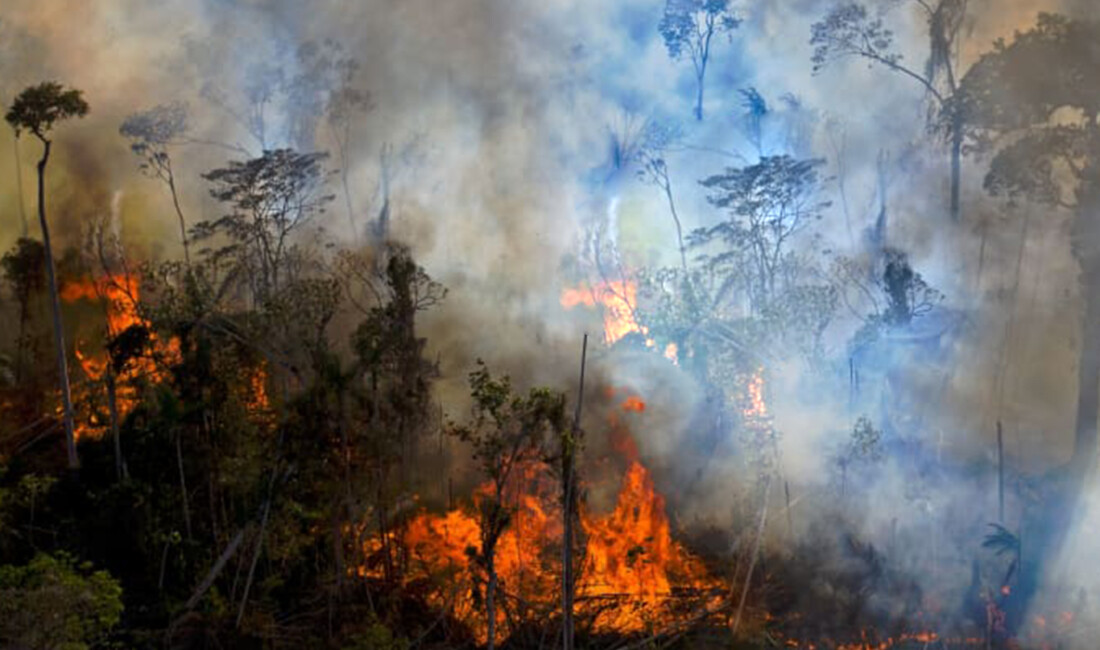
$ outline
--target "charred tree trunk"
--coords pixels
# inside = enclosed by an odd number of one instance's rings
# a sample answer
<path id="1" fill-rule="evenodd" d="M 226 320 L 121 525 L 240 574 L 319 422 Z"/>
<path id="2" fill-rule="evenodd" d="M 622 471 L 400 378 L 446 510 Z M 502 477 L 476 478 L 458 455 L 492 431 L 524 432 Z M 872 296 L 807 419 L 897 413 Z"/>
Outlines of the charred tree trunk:
<path id="1" fill-rule="evenodd" d="M 960 198 L 961 174 L 961 159 L 964 133 L 960 119 L 956 118 L 952 123 L 950 160 L 951 166 L 950 191 L 950 215 L 953 222 L 959 221 L 961 215 Z"/>
<path id="2" fill-rule="evenodd" d="M 111 430 L 113 442 L 115 460 L 116 478 L 120 483 L 123 478 L 123 462 L 120 437 L 120 432 L 119 417 L 117 405 L 117 392 L 115 372 L 112 366 L 109 363 L 106 373 L 106 384 L 108 396 L 108 404 Z"/>
<path id="3" fill-rule="evenodd" d="M 582 410 L 587 344 L 588 337 L 585 333 L 582 345 L 582 354 L 577 406 L 572 429 L 568 435 L 563 435 L 562 455 L 563 475 L 563 531 L 562 602 L 563 650 L 573 650 L 574 646 L 574 591 L 573 560 L 574 522 L 576 510 L 575 469 L 575 458 L 580 432 L 580 419 Z"/>
<path id="4" fill-rule="evenodd" d="M 68 466 L 71 471 L 79 468 L 79 461 L 76 450 L 74 418 L 67 364 L 67 357 L 58 285 L 49 229 L 46 216 L 45 192 L 44 187 L 45 173 L 51 149 L 51 140 L 38 136 L 43 144 L 43 153 L 37 164 L 38 181 L 37 186 L 38 213 L 43 239 L 48 284 L 51 301 L 55 348 L 57 360 L 62 401 Z"/>
<path id="5" fill-rule="evenodd" d="M 13 130 L 13 158 L 16 180 L 16 186 L 21 223 L 21 236 L 25 238 L 28 237 L 29 226 L 26 213 L 23 190 L 22 172 L 21 161 L 19 151 L 19 142 L 18 133 Z"/>
<path id="6" fill-rule="evenodd" d="M 1002 424 L 998 419 L 997 424 L 997 449 L 998 471 L 998 522 L 1003 526 L 1005 521 L 1004 502 L 1004 454 Z"/>
<path id="7" fill-rule="evenodd" d="M 188 541 L 192 541 L 192 534 L 188 495 L 183 460 L 181 440 L 182 434 L 178 431 L 175 436 L 175 447 L 181 494 L 182 508 L 184 517 L 185 529 Z"/>
<path id="8" fill-rule="evenodd" d="M 495 567 L 495 549 L 489 549 L 485 556 L 485 560 L 487 575 L 486 604 L 487 620 L 487 646 L 488 650 L 495 650 L 495 605 L 495 595 L 497 584 L 497 577 Z"/>
<path id="9" fill-rule="evenodd" d="M 1081 333 L 1081 348 L 1078 366 L 1078 394 L 1074 451 L 1071 463 L 1073 477 L 1079 481 L 1084 479 L 1095 465 L 1098 437 L 1097 422 L 1100 411 L 1100 259 L 1094 260 L 1081 260 L 1082 272 L 1081 283 L 1084 305 L 1084 310 Z"/>
<path id="10" fill-rule="evenodd" d="M 21 289 L 18 297 L 19 303 L 19 325 L 17 343 L 15 374 L 16 385 L 22 385 L 24 362 L 25 358 L 26 340 L 26 326 L 29 315 L 29 304 L 31 292 L 27 289 Z"/>
<path id="11" fill-rule="evenodd" d="M 1078 515 L 1079 502 L 1087 481 L 1095 467 L 1098 448 L 1098 416 L 1100 412 L 1100 254 L 1092 250 L 1100 225 L 1094 217 L 1099 201 L 1091 199 L 1100 183 L 1090 182 L 1079 195 L 1073 235 L 1073 249 L 1081 270 L 1080 282 L 1083 304 L 1078 370 L 1078 392 L 1074 450 L 1066 471 L 1053 474 L 1045 482 L 1047 495 L 1042 505 L 1021 523 L 1021 539 L 1024 528 L 1029 532 L 1029 551 L 1026 562 L 1021 549 L 1017 586 L 1005 607 L 1009 632 L 1013 633 L 1025 620 L 1029 605 L 1036 594 L 1048 569 L 1064 547 L 1074 518 Z"/>

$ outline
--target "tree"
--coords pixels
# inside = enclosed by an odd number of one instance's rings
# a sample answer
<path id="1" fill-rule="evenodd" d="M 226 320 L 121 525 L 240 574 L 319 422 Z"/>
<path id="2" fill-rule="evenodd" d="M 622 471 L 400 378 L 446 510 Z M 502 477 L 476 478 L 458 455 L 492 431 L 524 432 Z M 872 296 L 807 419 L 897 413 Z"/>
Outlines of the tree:
<path id="1" fill-rule="evenodd" d="M 643 141 L 635 155 L 639 158 L 640 168 L 637 173 L 641 180 L 655 186 L 663 193 L 676 229 L 678 249 L 682 268 L 685 273 L 688 267 L 682 225 L 674 198 L 672 182 L 666 158 L 680 136 L 679 130 L 675 127 L 664 126 L 650 121 L 644 129 L 642 137 Z"/>
<path id="2" fill-rule="evenodd" d="M 474 401 L 474 419 L 467 425 L 452 428 L 452 434 L 470 443 L 474 450 L 474 458 L 489 481 L 491 490 L 483 495 L 479 504 L 481 547 L 472 559 L 485 570 L 487 580 L 485 597 L 488 631 L 488 649 L 495 649 L 497 576 L 495 566 L 496 544 L 510 523 L 512 513 L 505 492 L 511 490 L 514 472 L 524 463 L 539 462 L 545 455 L 542 450 L 545 443 L 559 440 L 568 425 L 563 394 L 544 388 L 534 388 L 525 396 L 513 394 L 509 377 L 494 378 L 484 363 L 479 360 L 477 369 L 470 374 L 471 397 Z"/>
<path id="3" fill-rule="evenodd" d="M 79 89 L 67 89 L 55 82 L 44 82 L 39 85 L 28 87 L 17 96 L 5 117 L 6 121 L 19 133 L 25 130 L 31 132 L 43 145 L 42 155 L 37 164 L 38 186 L 38 214 L 42 232 L 48 283 L 51 300 L 55 344 L 63 408 L 68 464 L 71 469 L 77 469 L 79 462 L 76 452 L 73 409 L 67 365 L 67 358 L 56 273 L 46 213 L 45 196 L 45 173 L 51 150 L 52 142 L 49 136 L 55 124 L 66 119 L 83 117 L 90 110 Z"/>
<path id="4" fill-rule="evenodd" d="M 17 384 L 23 380 L 24 358 L 27 343 L 26 328 L 30 313 L 31 299 L 45 286 L 44 269 L 44 249 L 41 243 L 25 237 L 19 239 L 11 251 L 5 254 L 0 261 L 5 277 L 12 286 L 19 305 L 19 325 L 15 366 L 15 380 Z"/>
<path id="5" fill-rule="evenodd" d="M 754 86 L 738 91 L 742 98 L 742 106 L 744 110 L 744 118 L 746 134 L 750 142 L 756 150 L 758 158 L 764 158 L 764 144 L 763 123 L 764 119 L 771 111 L 765 99 Z"/>
<path id="6" fill-rule="evenodd" d="M 237 271 L 250 281 L 253 296 L 262 302 L 276 293 L 293 277 L 296 250 L 290 237 L 294 232 L 325 211 L 325 207 L 334 197 L 323 192 L 326 176 L 322 163 L 328 156 L 324 153 L 299 153 L 289 148 L 263 152 L 262 156 L 243 162 L 231 161 L 228 166 L 204 174 L 203 178 L 212 183 L 211 196 L 230 207 L 230 213 L 217 219 L 200 222 L 193 230 L 196 240 L 208 239 L 219 233 L 226 234 L 232 245 L 214 252 L 216 257 L 229 256 L 234 260 Z"/>
<path id="7" fill-rule="evenodd" d="M 174 209 L 179 221 L 181 241 L 184 251 L 185 262 L 190 266 L 190 256 L 187 233 L 186 221 L 180 206 L 169 148 L 181 143 L 188 130 L 186 105 L 178 103 L 164 105 L 160 105 L 148 110 L 132 114 L 120 125 L 120 134 L 131 141 L 131 149 L 141 160 L 140 169 L 150 177 L 158 179 L 167 184 L 171 194 Z"/>
<path id="8" fill-rule="evenodd" d="M 961 81 L 959 93 L 952 101 L 952 110 L 965 115 L 969 134 L 977 150 L 993 153 L 983 187 L 992 195 L 1017 199 L 1024 198 L 1056 208 L 1070 209 L 1075 216 L 1071 239 L 1073 253 L 1080 268 L 1084 304 L 1078 370 L 1078 398 L 1073 465 L 1079 478 L 1094 465 L 1097 453 L 1097 419 L 1100 408 L 1100 207 L 1100 100 L 1094 85 L 1080 81 L 1091 79 L 1100 59 L 1094 44 L 1100 36 L 1100 23 L 1073 20 L 1050 14 L 1041 14 L 1035 28 L 1017 33 L 1013 42 L 996 41 L 994 49 L 980 58 Z"/>
<path id="9" fill-rule="evenodd" d="M 923 70 L 916 70 L 904 63 L 902 55 L 893 50 L 894 33 L 883 24 L 882 18 L 871 18 L 865 6 L 855 2 L 840 4 L 830 11 L 823 20 L 813 24 L 811 42 L 815 49 L 812 58 L 814 71 L 818 72 L 835 60 L 854 57 L 863 59 L 909 78 L 919 84 L 933 101 L 928 118 L 929 128 L 943 135 L 949 142 L 951 171 L 950 190 L 950 213 L 952 220 L 958 220 L 960 212 L 961 161 L 965 127 L 963 115 L 950 100 L 958 92 L 957 57 L 958 42 L 964 23 L 967 0 L 915 0 L 926 14 L 929 44 L 928 57 Z"/>
<path id="10" fill-rule="evenodd" d="M 1039 519 L 1024 525 L 1032 531 L 1029 556 L 1036 559 L 1022 564 L 1013 600 L 1007 606 L 1010 625 L 1022 619 L 1023 613 L 1043 578 L 1047 563 L 1061 551 L 1087 477 L 1095 468 L 1098 449 L 1098 416 L 1100 412 L 1100 123 L 1100 97 L 1092 80 L 1100 60 L 1100 52 L 1095 45 L 1100 37 L 1100 23 L 1041 13 L 1034 28 L 1016 33 L 1011 43 L 1000 40 L 968 70 L 950 109 L 966 117 L 967 136 L 976 151 L 992 155 L 983 186 L 989 194 L 1072 211 L 1071 250 L 1079 268 L 1082 306 L 1077 369 L 1078 389 L 1073 453 L 1067 468 L 1050 485 L 1049 504 L 1034 515 Z"/>
<path id="11" fill-rule="evenodd" d="M 698 247 L 719 241 L 725 247 L 711 259 L 712 263 L 723 264 L 742 257 L 751 267 L 737 272 L 746 280 L 751 309 L 759 313 L 777 297 L 787 276 L 783 271 L 791 238 L 815 221 L 821 219 L 823 210 L 831 204 L 816 198 L 820 183 L 818 170 L 825 162 L 819 159 L 799 160 L 787 155 L 763 157 L 759 163 L 741 168 L 728 168 L 722 173 L 703 179 L 700 183 L 711 191 L 708 202 L 728 212 L 728 218 L 709 228 L 696 230 L 692 235 L 692 245 Z"/>
<path id="12" fill-rule="evenodd" d="M 658 26 L 670 57 L 678 61 L 686 55 L 691 61 L 695 75 L 697 92 L 694 113 L 697 120 L 702 121 L 705 76 L 711 53 L 712 40 L 717 35 L 731 32 L 740 25 L 741 20 L 732 13 L 729 0 L 667 0 L 664 14 Z"/>
<path id="13" fill-rule="evenodd" d="M 353 372 L 356 385 L 363 387 L 363 394 L 356 394 L 366 410 L 361 444 L 367 448 L 366 453 L 345 456 L 349 465 L 355 456 L 367 464 L 347 471 L 359 476 L 375 476 L 376 503 L 386 578 L 393 577 L 395 554 L 390 542 L 390 521 L 384 513 L 390 511 L 389 474 L 396 465 L 398 490 L 408 489 L 407 468 L 411 466 L 418 435 L 424 431 L 427 418 L 432 411 L 430 379 L 438 370 L 423 356 L 427 340 L 418 336 L 416 328 L 417 315 L 441 302 L 446 297 L 447 289 L 433 279 L 415 262 L 407 248 L 389 243 L 375 260 L 359 254 L 345 253 L 339 257 L 338 275 L 343 282 L 349 303 L 365 317 L 352 335 L 351 344 L 356 356 Z M 355 446 L 355 439 L 341 443 Z"/>
<path id="14" fill-rule="evenodd" d="M 91 564 L 78 562 L 62 552 L 55 555 L 38 554 L 25 566 L 0 566 L 0 640 L 4 646 L 42 650 L 58 648 L 85 650 L 102 642 L 110 631 L 120 620 L 123 609 L 122 590 L 118 582 L 105 570 L 92 571 Z"/>

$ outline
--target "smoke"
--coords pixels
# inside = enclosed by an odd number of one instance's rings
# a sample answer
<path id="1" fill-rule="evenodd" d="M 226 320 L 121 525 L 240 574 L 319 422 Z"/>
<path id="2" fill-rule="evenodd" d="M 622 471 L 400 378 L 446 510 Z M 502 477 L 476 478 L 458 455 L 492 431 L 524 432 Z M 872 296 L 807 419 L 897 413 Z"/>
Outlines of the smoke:
<path id="1" fill-rule="evenodd" d="M 857 257 L 880 208 L 880 161 L 885 160 L 889 245 L 909 251 L 914 267 L 941 292 L 960 323 L 945 340 L 945 363 L 922 365 L 890 384 L 891 394 L 948 460 L 989 466 L 996 421 L 1003 421 L 1009 462 L 1023 472 L 1037 472 L 1066 460 L 1073 430 L 1079 294 L 1064 217 L 1031 205 L 1009 209 L 983 196 L 981 159 L 964 161 L 964 224 L 947 224 L 947 151 L 928 142 L 925 91 L 909 78 L 854 60 L 812 74 L 809 33 L 826 8 L 814 0 L 777 0 L 741 5 L 741 28 L 716 40 L 707 82 L 706 121 L 698 125 L 690 115 L 694 89 L 690 64 L 670 60 L 656 28 L 664 4 L 658 0 L 587 1 L 439 0 L 208 0 L 186 3 L 108 0 L 74 10 L 62 1 L 15 0 L 0 7 L 0 95 L 6 102 L 27 84 L 51 78 L 84 90 L 93 111 L 85 120 L 57 127 L 58 151 L 49 169 L 50 218 L 61 244 L 78 244 L 84 224 L 117 206 L 124 243 L 133 257 L 178 257 L 175 218 L 163 187 L 142 176 L 117 127 L 133 111 L 177 100 L 189 104 L 194 138 L 220 145 L 191 144 L 175 151 L 184 209 L 192 223 L 218 213 L 199 175 L 246 150 L 293 144 L 287 131 L 301 109 L 270 103 L 262 143 L 247 123 L 247 91 L 271 71 L 288 79 L 303 71 L 299 47 L 331 40 L 359 64 L 353 83 L 370 92 L 373 109 L 355 117 L 349 140 L 350 219 L 338 200 L 321 226 L 353 247 L 383 207 L 382 165 L 388 165 L 392 232 L 451 293 L 443 305 L 425 316 L 422 331 L 443 371 L 438 395 L 454 413 L 464 409 L 465 374 L 479 357 L 519 384 L 575 385 L 582 330 L 599 340 L 599 315 L 561 309 L 558 299 L 589 224 L 614 216 L 617 244 L 627 265 L 676 264 L 675 231 L 660 192 L 609 165 L 609 143 L 630 121 L 654 119 L 681 127 L 687 147 L 667 162 L 686 231 L 718 219 L 697 180 L 755 158 L 737 91 L 755 87 L 772 109 L 762 125 L 764 152 L 824 157 L 828 166 L 825 194 L 834 203 L 817 229 L 827 247 Z M 716 452 L 695 478 L 696 461 L 729 441 L 701 448 L 694 429 L 704 397 L 698 386 L 661 358 L 593 351 L 594 382 L 633 389 L 651 404 L 634 423 L 643 457 L 668 484 L 681 521 L 702 518 L 735 524 L 723 486 L 744 481 L 740 462 Z M 807 490 L 829 481 L 830 455 L 851 431 L 852 415 L 822 395 L 821 381 L 807 396 L 805 368 L 773 368 L 770 392 L 786 473 Z M 970 0 L 959 67 L 962 71 L 996 39 L 1033 24 L 1038 11 L 1088 12 L 1090 2 Z M 880 8 L 907 63 L 919 69 L 926 49 L 925 19 L 916 3 L 886 2 Z M 882 498 L 868 501 L 864 530 L 887 530 L 914 477 L 889 466 L 867 481 Z M 9 249 L 22 228 L 12 155 L 0 154 L 0 248 Z M 963 501 L 988 505 L 990 487 L 946 477 L 920 499 L 932 509 Z M 20 141 L 25 212 L 33 214 L 34 140 Z M 974 545 L 981 516 L 931 518 L 971 526 L 954 539 Z M 856 324 L 852 320 L 828 333 L 829 352 L 839 355 Z M 311 146 L 335 152 L 333 132 L 318 118 Z M 606 398 L 594 390 L 589 429 L 597 430 Z"/>

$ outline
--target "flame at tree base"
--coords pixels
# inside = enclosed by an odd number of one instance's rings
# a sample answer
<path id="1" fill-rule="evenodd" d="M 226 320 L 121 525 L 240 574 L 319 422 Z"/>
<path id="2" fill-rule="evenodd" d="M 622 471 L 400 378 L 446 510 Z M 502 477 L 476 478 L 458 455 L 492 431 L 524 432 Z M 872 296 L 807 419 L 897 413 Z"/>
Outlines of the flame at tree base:
<path id="1" fill-rule="evenodd" d="M 673 538 L 663 498 L 656 490 L 648 469 L 638 460 L 631 441 L 620 434 L 630 464 L 624 473 L 614 509 L 604 515 L 590 512 L 582 506 L 580 514 L 581 542 L 578 554 L 581 569 L 576 587 L 576 616 L 594 633 L 631 634 L 673 625 L 699 608 L 676 606 L 686 598 L 701 606 L 720 598 L 722 583 L 710 577 L 703 563 Z M 507 493 L 513 515 L 496 548 L 498 641 L 508 636 L 515 622 L 560 616 L 562 517 L 557 482 L 544 465 L 532 462 L 521 466 Z M 398 540 L 409 555 L 408 570 L 402 580 L 407 584 L 430 584 L 428 603 L 445 610 L 470 628 L 480 643 L 488 638 L 484 603 L 486 574 L 477 557 L 481 546 L 481 529 L 475 508 L 491 487 L 484 485 L 475 492 L 473 508 L 459 508 L 443 514 L 421 513 L 408 522 Z M 645 404 L 633 397 L 622 404 L 623 411 L 640 411 Z M 376 556 L 382 545 L 377 537 L 368 543 L 367 554 Z M 377 568 L 360 567 L 362 577 L 379 577 Z"/>

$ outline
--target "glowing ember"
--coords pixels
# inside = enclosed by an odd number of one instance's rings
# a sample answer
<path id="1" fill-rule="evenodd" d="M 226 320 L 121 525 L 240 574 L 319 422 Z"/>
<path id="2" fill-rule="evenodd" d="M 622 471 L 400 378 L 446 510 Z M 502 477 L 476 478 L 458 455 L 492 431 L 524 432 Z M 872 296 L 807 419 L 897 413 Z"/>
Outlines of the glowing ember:
<path id="1" fill-rule="evenodd" d="M 761 366 L 752 375 L 748 380 L 746 386 L 746 403 L 742 412 L 746 419 L 764 419 L 768 417 L 768 411 L 764 393 L 765 386 L 764 377 L 764 371 Z"/>

